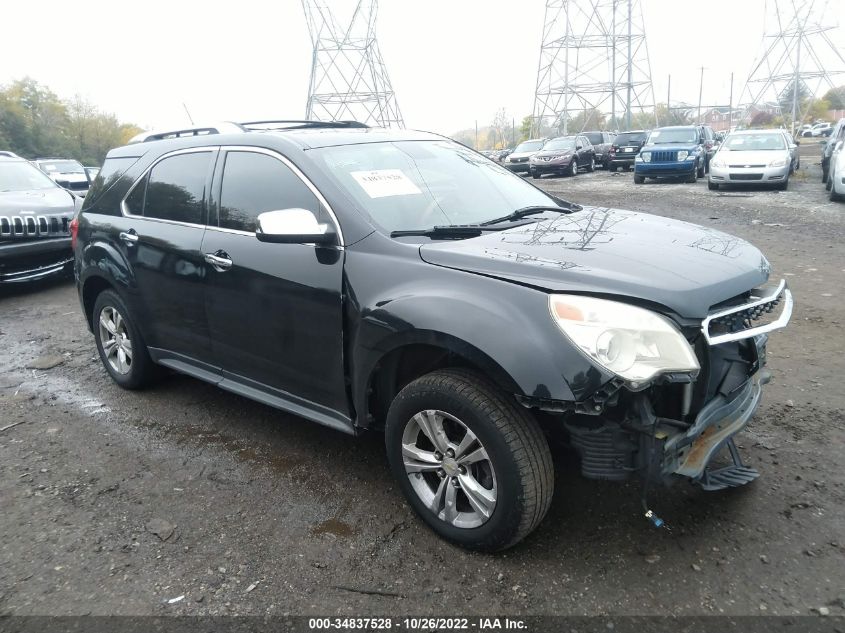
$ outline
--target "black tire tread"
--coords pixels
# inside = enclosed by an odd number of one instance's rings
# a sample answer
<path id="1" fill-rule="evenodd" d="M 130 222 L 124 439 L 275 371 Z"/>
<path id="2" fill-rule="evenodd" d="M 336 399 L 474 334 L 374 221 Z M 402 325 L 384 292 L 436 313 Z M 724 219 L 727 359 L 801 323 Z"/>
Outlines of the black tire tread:
<path id="1" fill-rule="evenodd" d="M 530 413 L 500 391 L 491 381 L 474 371 L 457 368 L 451 368 L 436 371 L 421 377 L 404 388 L 428 388 L 436 392 L 447 390 L 457 393 L 478 408 L 495 426 L 511 449 L 520 473 L 522 488 L 525 492 L 522 515 L 519 526 L 508 542 L 496 548 L 502 550 L 511 547 L 533 531 L 545 516 L 551 503 L 554 487 L 554 471 L 551 454 L 548 443 L 537 422 L 531 417 Z"/>

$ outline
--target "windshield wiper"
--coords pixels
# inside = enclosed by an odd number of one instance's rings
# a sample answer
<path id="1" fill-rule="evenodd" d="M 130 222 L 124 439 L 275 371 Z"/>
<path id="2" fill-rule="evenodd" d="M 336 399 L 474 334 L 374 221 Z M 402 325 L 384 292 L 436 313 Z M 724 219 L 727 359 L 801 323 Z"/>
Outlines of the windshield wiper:
<path id="1" fill-rule="evenodd" d="M 396 230 L 390 233 L 390 238 L 412 236 L 425 236 L 434 238 L 453 239 L 459 239 L 479 236 L 485 231 L 499 230 L 475 224 L 467 225 L 439 225 L 424 229 Z"/>
<path id="2" fill-rule="evenodd" d="M 505 216 L 482 222 L 480 226 L 489 226 L 511 221 L 519 220 L 530 215 L 534 215 L 548 211 L 553 211 L 561 213 L 570 213 L 579 211 L 583 208 L 579 205 L 566 202 L 561 200 L 559 206 L 545 205 L 533 205 L 520 208 Z"/>

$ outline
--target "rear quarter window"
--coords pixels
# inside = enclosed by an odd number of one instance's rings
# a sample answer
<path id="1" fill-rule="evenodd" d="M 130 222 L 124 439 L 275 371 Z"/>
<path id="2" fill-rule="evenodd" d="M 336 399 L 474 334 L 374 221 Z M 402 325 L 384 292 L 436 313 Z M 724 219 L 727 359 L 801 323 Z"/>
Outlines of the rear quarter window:
<path id="1" fill-rule="evenodd" d="M 86 207 L 90 206 L 104 193 L 117 183 L 130 167 L 136 163 L 140 157 L 136 156 L 132 157 L 126 157 L 106 158 L 98 174 L 92 183 L 90 190 L 86 197 Z"/>

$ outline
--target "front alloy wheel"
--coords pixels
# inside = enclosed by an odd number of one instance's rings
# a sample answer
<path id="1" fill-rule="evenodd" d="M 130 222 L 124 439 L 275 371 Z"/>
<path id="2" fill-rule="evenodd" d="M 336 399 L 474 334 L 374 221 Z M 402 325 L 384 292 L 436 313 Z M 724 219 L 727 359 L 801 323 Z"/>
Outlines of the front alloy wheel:
<path id="1" fill-rule="evenodd" d="M 478 527 L 489 519 L 496 507 L 497 489 L 495 473 L 487 451 L 472 431 L 456 417 L 440 410 L 426 410 L 418 413 L 407 422 L 402 440 L 403 462 L 412 487 L 427 508 L 441 520 L 460 528 Z"/>
<path id="2" fill-rule="evenodd" d="M 551 501 L 554 479 L 549 446 L 536 420 L 508 394 L 504 393 L 482 375 L 463 369 L 437 370 L 419 378 L 402 389 L 391 404 L 386 421 L 385 437 L 388 459 L 393 473 L 412 508 L 439 535 L 463 547 L 484 551 L 497 551 L 514 545 L 532 531 L 545 515 Z"/>

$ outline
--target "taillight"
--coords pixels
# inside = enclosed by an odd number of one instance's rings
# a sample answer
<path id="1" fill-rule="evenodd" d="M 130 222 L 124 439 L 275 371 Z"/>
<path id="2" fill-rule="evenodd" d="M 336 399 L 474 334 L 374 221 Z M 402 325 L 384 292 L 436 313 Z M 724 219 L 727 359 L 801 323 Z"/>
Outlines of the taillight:
<path id="1" fill-rule="evenodd" d="M 77 243 L 78 227 L 79 225 L 78 218 L 74 217 L 71 221 L 69 225 L 71 236 L 71 246 L 72 250 L 75 250 Z"/>

